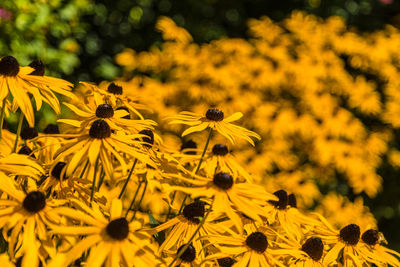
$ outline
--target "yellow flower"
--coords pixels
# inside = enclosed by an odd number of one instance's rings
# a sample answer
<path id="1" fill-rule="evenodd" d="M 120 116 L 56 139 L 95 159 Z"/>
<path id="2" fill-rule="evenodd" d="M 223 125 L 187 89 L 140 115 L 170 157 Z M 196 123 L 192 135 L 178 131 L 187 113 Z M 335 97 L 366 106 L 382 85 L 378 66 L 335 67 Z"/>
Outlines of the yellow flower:
<path id="1" fill-rule="evenodd" d="M 137 99 L 134 98 L 126 94 L 123 87 L 115 83 L 104 83 L 100 85 L 100 88 L 94 84 L 82 82 L 80 84 L 88 91 L 84 93 L 86 98 L 90 99 L 92 98 L 98 103 L 105 103 L 109 104 L 114 107 L 127 109 L 131 114 L 131 119 L 135 115 L 142 119 L 143 119 L 143 115 L 138 110 L 149 110 L 149 108 L 142 104 L 138 103 Z"/>
<path id="2" fill-rule="evenodd" d="M 137 221 L 129 222 L 122 216 L 122 202 L 118 199 L 114 199 L 110 205 L 109 218 L 100 210 L 97 204 L 93 203 L 92 209 L 77 200 L 71 200 L 76 209 L 64 207 L 57 208 L 58 213 L 84 225 L 79 224 L 75 225 L 61 226 L 52 225 L 53 232 L 59 234 L 71 236 L 86 236 L 75 244 L 65 255 L 61 261 L 60 267 L 66 267 L 82 255 L 85 251 L 90 250 L 86 264 L 89 266 L 101 266 L 104 262 L 106 267 L 120 266 L 120 262 L 125 266 L 131 266 L 134 264 L 138 266 L 156 266 L 159 262 L 155 255 L 156 247 L 151 241 L 151 235 L 138 231 L 143 226 Z"/>
<path id="3" fill-rule="evenodd" d="M 2 197 L 0 200 L 0 228 L 3 228 L 3 234 L 7 233 L 8 249 L 10 257 L 14 259 L 16 253 L 23 256 L 22 267 L 38 266 L 40 256 L 39 251 L 41 244 L 38 240 L 46 240 L 48 236 L 47 228 L 50 222 L 55 223 L 60 223 L 60 218 L 53 208 L 61 204 L 63 200 L 48 200 L 43 192 L 34 190 L 26 194 L 21 190 L 17 188 L 12 179 L 0 172 L 0 189 L 9 199 Z"/>
<path id="4" fill-rule="evenodd" d="M 271 225 L 278 224 L 282 227 L 286 234 L 295 239 L 299 240 L 302 235 L 303 228 L 311 228 L 315 225 L 320 223 L 309 216 L 302 215 L 297 208 L 297 202 L 296 198 L 294 194 L 289 194 L 289 196 L 285 190 L 280 190 L 273 193 L 278 197 L 277 201 L 270 200 L 263 208 L 265 210 L 264 217 L 266 217 L 269 224 Z"/>
<path id="5" fill-rule="evenodd" d="M 71 97 L 75 96 L 70 92 L 72 84 L 61 79 L 45 76 L 44 76 L 44 64 L 40 61 L 35 61 L 31 63 L 29 67 L 20 67 L 18 62 L 13 56 L 5 56 L 0 61 L 0 101 L 4 101 L 8 96 L 10 92 L 13 97 L 13 105 L 15 108 L 19 107 L 26 118 L 30 126 L 34 127 L 34 114 L 29 94 L 32 95 L 35 101 L 37 110 L 41 108 L 43 102 L 47 102 L 58 115 L 60 112 L 60 107 L 58 99 L 54 94 L 54 92 L 62 94 Z"/>
<path id="6" fill-rule="evenodd" d="M 155 233 L 168 229 L 170 229 L 167 233 L 167 237 L 163 242 L 159 249 L 160 252 L 174 248 L 178 248 L 183 245 L 186 244 L 195 232 L 199 225 L 201 219 L 204 219 L 205 209 L 206 202 L 200 201 L 196 201 L 185 206 L 181 214 L 160 225 L 150 230 Z M 214 219 L 211 212 L 211 216 L 208 216 L 198 232 L 194 237 L 192 245 L 197 250 L 199 258 L 204 258 L 204 252 L 201 251 L 203 246 L 198 237 L 217 234 L 223 230 L 218 227 L 218 224 L 212 223 Z"/>
<path id="7" fill-rule="evenodd" d="M 387 243 L 382 233 L 381 233 L 374 229 L 368 229 L 362 234 L 361 239 L 361 243 L 359 249 L 361 252 L 361 256 L 368 262 L 374 264 L 378 266 L 393 266 L 400 267 L 400 253 L 385 247 L 380 244 Z"/>
<path id="8" fill-rule="evenodd" d="M 141 119 L 139 120 L 132 120 L 127 110 L 120 108 L 116 108 L 108 104 L 104 104 L 104 102 L 97 103 L 96 98 L 94 105 L 82 105 L 82 109 L 78 108 L 78 107 L 68 103 L 63 103 L 71 110 L 81 118 L 79 120 L 63 119 L 57 120 L 60 122 L 84 129 L 93 122 L 98 119 L 102 119 L 108 123 L 113 130 L 124 131 L 128 133 L 137 133 L 142 130 L 147 129 L 153 129 L 155 125 L 157 125 L 154 121 Z"/>
<path id="9" fill-rule="evenodd" d="M 342 261 L 344 267 L 349 266 L 361 266 L 368 263 L 370 252 L 365 247 L 365 243 L 361 245 L 360 238 L 361 234 L 359 225 L 354 224 L 350 224 L 341 228 L 339 232 L 331 226 L 329 222 L 325 220 L 322 216 L 319 216 L 322 227 L 316 227 L 315 233 L 320 236 L 325 243 L 332 246 L 326 254 L 323 260 L 323 264 L 326 265 Z M 381 258 L 374 257 L 378 262 L 383 259 L 389 259 L 390 255 L 386 253 L 387 257 L 381 255 Z M 371 240 L 367 240 L 368 243 Z"/>
<path id="10" fill-rule="evenodd" d="M 221 144 L 217 144 L 213 146 L 211 153 L 204 159 L 204 163 L 203 167 L 206 171 L 207 175 L 214 175 L 215 170 L 223 172 L 231 173 L 233 177 L 237 177 L 240 180 L 244 180 L 252 184 L 253 180 L 250 174 L 239 164 L 231 153 L 226 145 Z"/>
<path id="11" fill-rule="evenodd" d="M 217 130 L 221 134 L 234 143 L 235 138 L 240 138 L 244 139 L 250 143 L 254 146 L 254 142 L 251 137 L 255 138 L 260 140 L 261 138 L 258 134 L 239 126 L 235 125 L 231 123 L 241 118 L 244 115 L 240 112 L 237 112 L 226 118 L 224 118 L 224 113 L 217 109 L 208 109 L 205 115 L 202 115 L 190 112 L 182 112 L 178 115 L 168 117 L 171 121 L 168 123 L 173 124 L 183 124 L 191 126 L 182 133 L 182 136 L 185 136 L 191 133 L 203 131 L 207 128 L 211 128 Z"/>
<path id="12" fill-rule="evenodd" d="M 268 239 L 266 233 L 261 229 L 258 231 L 251 231 L 248 233 L 240 235 L 230 231 L 230 235 L 226 236 L 215 236 L 209 237 L 212 241 L 222 253 L 235 257 L 235 260 L 237 260 L 236 266 L 264 267 L 265 266 L 285 266 L 270 252 L 274 250 L 270 248 L 271 244 Z"/>
<path id="13" fill-rule="evenodd" d="M 60 137 L 73 138 L 64 141 L 61 148 L 56 153 L 56 162 L 63 158 L 66 159 L 69 155 L 68 165 L 66 171 L 66 175 L 69 176 L 82 164 L 89 162 L 91 170 L 92 169 L 96 168 L 96 162 L 99 160 L 103 169 L 108 177 L 112 178 L 114 166 L 112 159 L 114 157 L 121 166 L 123 174 L 126 175 L 127 169 L 126 159 L 121 155 L 124 153 L 154 167 L 153 161 L 140 149 L 139 143 L 136 139 L 141 137 L 142 135 L 128 135 L 118 132 L 113 134 L 109 125 L 105 120 L 98 119 L 91 124 L 89 129 L 79 134 L 59 135 Z"/>
<path id="14" fill-rule="evenodd" d="M 193 187 L 176 186 L 172 186 L 166 189 L 170 191 L 180 191 L 189 194 L 193 198 L 204 196 L 209 198 L 214 197 L 214 201 L 213 210 L 217 213 L 224 214 L 233 221 L 238 231 L 242 231 L 242 221 L 237 212 L 240 212 L 253 219 L 260 222 L 262 221 L 260 215 L 264 214 L 264 209 L 260 206 L 268 200 L 277 200 L 276 196 L 268 193 L 261 187 L 255 184 L 243 183 L 236 183 L 231 175 L 227 173 L 219 172 L 214 175 L 212 179 L 198 176 L 196 176 L 194 180 L 182 177 L 178 178 L 185 182 L 193 185 Z"/>

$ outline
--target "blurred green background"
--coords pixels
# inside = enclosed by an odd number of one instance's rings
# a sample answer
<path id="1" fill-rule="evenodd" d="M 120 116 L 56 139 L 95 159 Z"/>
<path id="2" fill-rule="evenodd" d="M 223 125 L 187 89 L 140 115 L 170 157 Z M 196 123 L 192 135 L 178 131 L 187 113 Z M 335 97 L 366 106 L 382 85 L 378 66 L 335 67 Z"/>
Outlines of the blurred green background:
<path id="1" fill-rule="evenodd" d="M 157 18 L 162 15 L 170 17 L 180 26 L 185 27 L 199 44 L 223 37 L 247 37 L 247 18 L 258 18 L 264 14 L 276 21 L 282 20 L 294 10 L 303 10 L 324 18 L 333 15 L 343 16 L 349 25 L 360 31 L 371 31 L 383 28 L 388 23 L 400 28 L 400 0 L 291 0 L 279 1 L 257 0 L 184 0 L 180 1 L 166 0 L 98 0 L 1 0 L 0 5 L 0 57 L 11 54 L 18 59 L 21 65 L 25 65 L 34 59 L 42 59 L 47 67 L 47 74 L 62 77 L 72 82 L 110 80 L 120 74 L 120 68 L 112 61 L 115 55 L 128 47 L 138 51 L 147 50 L 151 45 L 160 45 L 161 35 L 153 29 Z M 400 250 L 400 235 L 397 230 L 400 220 L 400 212 L 397 207 L 399 191 L 398 179 L 400 172 L 384 164 L 379 171 L 384 178 L 383 191 L 377 198 L 370 200 L 365 196 L 366 201 L 378 220 L 380 229 L 385 232 L 394 249 Z M 47 122 L 54 122 L 57 116 L 46 108 L 36 116 L 44 118 L 37 127 L 42 129 Z M 9 121 L 12 128 L 17 117 L 10 117 Z M 398 143 L 393 145 L 400 146 L 400 131 Z"/>

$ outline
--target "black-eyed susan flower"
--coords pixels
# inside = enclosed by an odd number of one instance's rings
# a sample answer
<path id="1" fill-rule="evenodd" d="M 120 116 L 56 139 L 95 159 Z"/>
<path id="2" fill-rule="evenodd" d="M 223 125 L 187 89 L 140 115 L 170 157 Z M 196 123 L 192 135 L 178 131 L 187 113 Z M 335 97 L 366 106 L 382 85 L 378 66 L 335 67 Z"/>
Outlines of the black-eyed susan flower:
<path id="1" fill-rule="evenodd" d="M 219 172 L 224 172 L 231 173 L 233 177 L 237 177 L 237 179 L 242 180 L 248 182 L 253 182 L 251 175 L 239 164 L 231 153 L 226 145 L 221 144 L 217 144 L 213 146 L 211 152 L 205 157 L 204 162 L 203 169 L 206 171 L 207 175 L 213 175 L 216 170 Z"/>
<path id="2" fill-rule="evenodd" d="M 60 266 L 66 267 L 80 257 L 84 252 L 89 250 L 88 257 L 86 262 L 87 266 L 100 266 L 104 263 L 106 267 L 123 266 L 130 266 L 134 265 L 141 266 L 155 266 L 160 263 L 156 256 L 156 246 L 151 241 L 149 234 L 139 230 L 143 227 L 137 220 L 130 223 L 122 216 L 122 202 L 118 199 L 114 199 L 109 208 L 109 217 L 104 214 L 95 203 L 91 208 L 80 202 L 75 200 L 71 201 L 74 205 L 75 209 L 64 207 L 57 208 L 57 212 L 77 222 L 80 222 L 86 225 L 75 225 L 61 226 L 52 225 L 52 231 L 55 233 L 68 236 L 84 236 L 84 238 L 76 243 L 65 255 L 60 261 Z"/>
<path id="3" fill-rule="evenodd" d="M 253 267 L 276 266 L 285 266 L 270 252 L 274 249 L 270 248 L 271 244 L 266 235 L 262 230 L 258 231 L 241 234 L 236 234 L 232 231 L 229 236 L 213 236 L 209 239 L 215 244 L 221 252 L 232 257 L 236 260 L 235 266 L 248 266 Z"/>
<path id="4" fill-rule="evenodd" d="M 179 266 L 185 267 L 200 266 L 201 260 L 198 256 L 199 252 L 191 243 L 189 244 L 183 244 L 180 246 L 175 250 L 168 250 L 164 253 L 168 256 L 166 259 L 166 263 L 171 267 L 175 266 L 177 267 L 181 267 Z M 184 252 L 179 255 L 180 251 L 186 246 L 187 246 Z"/>
<path id="5" fill-rule="evenodd" d="M 170 250 L 181 246 L 190 241 L 190 238 L 194 235 L 192 246 L 200 253 L 202 249 L 202 242 L 198 238 L 198 237 L 210 235 L 214 235 L 224 230 L 218 227 L 218 224 L 212 223 L 214 219 L 212 215 L 207 217 L 206 221 L 202 224 L 200 229 L 196 232 L 197 229 L 206 212 L 205 207 L 206 203 L 202 201 L 196 201 L 187 205 L 183 209 L 182 214 L 175 217 L 151 230 L 153 232 L 160 232 L 169 229 L 166 238 L 160 247 L 158 251 Z"/>
<path id="6" fill-rule="evenodd" d="M 217 213 L 223 213 L 232 220 L 239 231 L 242 231 L 242 222 L 237 212 L 240 212 L 257 221 L 262 221 L 260 216 L 264 212 L 261 206 L 262 201 L 277 200 L 276 196 L 268 193 L 261 187 L 257 185 L 248 183 L 236 183 L 231 175 L 227 173 L 219 172 L 214 175 L 213 178 L 209 178 L 197 176 L 193 179 L 189 179 L 182 176 L 179 179 L 194 186 L 190 187 L 178 186 L 171 186 L 168 190 L 173 190 L 181 191 L 189 195 L 193 198 L 201 197 L 202 196 L 210 198 L 214 197 L 214 201 L 213 210 Z"/>
<path id="7" fill-rule="evenodd" d="M 231 123 L 239 119 L 244 115 L 240 112 L 237 112 L 226 118 L 224 118 L 224 113 L 217 109 L 208 109 L 205 115 L 203 115 L 185 111 L 179 113 L 179 115 L 171 116 L 168 118 L 170 124 L 180 124 L 189 125 L 190 127 L 183 132 L 181 136 L 185 136 L 191 133 L 198 132 L 205 130 L 206 128 L 210 128 L 218 131 L 222 135 L 224 136 L 233 143 L 237 137 L 238 138 L 244 139 L 250 143 L 254 146 L 254 142 L 252 138 L 261 140 L 261 137 L 256 133 L 239 126 L 233 124 Z"/>
<path id="8" fill-rule="evenodd" d="M 129 156 L 152 166 L 154 165 L 150 158 L 140 148 L 137 139 L 143 135 L 127 135 L 121 132 L 113 133 L 108 123 L 102 119 L 98 119 L 93 122 L 88 130 L 87 129 L 79 134 L 59 135 L 70 139 L 64 141 L 61 148 L 56 153 L 56 161 L 63 159 L 69 158 L 66 174 L 68 177 L 75 171 L 80 164 L 85 164 L 86 160 L 90 164 L 90 168 L 95 169 L 97 164 L 96 163 L 99 159 L 102 167 L 108 177 L 113 177 L 113 170 L 115 166 L 111 159 L 114 157 L 121 166 L 123 174 L 126 175 L 127 171 L 127 166 L 126 159 L 120 155 L 124 153 Z"/>
<path id="9" fill-rule="evenodd" d="M 358 248 L 361 252 L 360 254 L 364 259 L 367 263 L 374 264 L 377 266 L 387 266 L 387 265 L 396 267 L 400 266 L 400 253 L 390 249 L 382 245 L 382 243 L 387 243 L 387 242 L 382 233 L 377 230 L 373 229 L 367 229 L 362 235 L 360 244 Z"/>
<path id="10" fill-rule="evenodd" d="M 26 67 L 20 67 L 18 62 L 13 56 L 7 56 L 0 59 L 0 83 L 2 84 L 0 92 L 0 101 L 4 101 L 8 96 L 10 92 L 13 97 L 13 106 L 17 108 L 19 107 L 26 118 L 30 126 L 33 127 L 34 123 L 34 114 L 32 104 L 29 95 L 32 95 L 35 101 L 37 110 L 41 108 L 43 101 L 49 104 L 58 115 L 60 111 L 59 101 L 53 92 L 59 93 L 71 97 L 75 96 L 70 92 L 72 84 L 61 79 L 45 76 L 44 76 L 44 66 L 42 62 L 37 61 Z"/>
<path id="11" fill-rule="evenodd" d="M 315 228 L 315 233 L 321 237 L 321 238 L 326 244 L 331 245 L 331 247 L 324 257 L 323 262 L 325 265 L 334 264 L 332 263 L 342 262 L 343 266 L 361 266 L 367 263 L 368 251 L 360 249 L 360 243 L 361 231 L 359 226 L 355 224 L 350 224 L 342 228 L 338 231 L 334 228 L 321 216 L 319 216 L 322 223 L 322 227 Z"/>
<path id="12" fill-rule="evenodd" d="M 277 244 L 278 248 L 270 253 L 275 254 L 277 258 L 286 259 L 287 255 L 291 256 L 287 260 L 289 266 L 319 267 L 323 267 L 322 261 L 324 253 L 325 254 L 323 241 L 318 237 L 314 237 L 302 238 L 302 240 L 298 240 L 291 238 L 287 238 L 277 233 L 276 232 L 278 241 Z"/>
<path id="13" fill-rule="evenodd" d="M 26 193 L 17 187 L 12 179 L 0 172 L 0 189 L 3 193 L 3 197 L 0 200 L 0 226 L 8 236 L 6 238 L 9 243 L 8 249 L 11 259 L 15 259 L 16 252 L 23 257 L 22 262 L 22 267 L 38 266 L 40 257 L 39 250 L 41 243 L 38 241 L 48 240 L 48 234 L 47 228 L 50 223 L 60 223 L 60 218 L 54 210 L 55 206 L 62 204 L 62 200 L 52 200 L 46 199 L 45 195 L 42 191 L 33 190 Z"/>
<path id="14" fill-rule="evenodd" d="M 98 101 L 112 105 L 113 107 L 127 109 L 131 115 L 136 115 L 139 119 L 144 119 L 143 115 L 140 112 L 140 110 L 149 110 L 149 108 L 144 105 L 139 103 L 136 99 L 124 93 L 123 87 L 113 82 L 111 83 L 103 84 L 99 87 L 93 84 L 89 83 L 81 82 L 80 84 L 87 90 L 85 94 L 87 98 L 93 98 Z M 132 118 L 134 116 L 129 116 Z"/>
<path id="15" fill-rule="evenodd" d="M 137 133 L 142 130 L 147 129 L 153 129 L 156 124 L 154 121 L 145 119 L 135 120 L 130 119 L 125 117 L 130 115 L 126 110 L 122 109 L 117 109 L 110 104 L 106 104 L 103 102 L 97 102 L 95 98 L 94 104 L 90 103 L 88 105 L 82 104 L 80 108 L 72 104 L 68 103 L 63 103 L 71 110 L 81 118 L 79 120 L 63 119 L 57 120 L 60 122 L 72 125 L 81 129 L 85 129 L 88 125 L 92 124 L 95 120 L 102 119 L 106 121 L 114 131 L 124 131 L 130 133 Z"/>
<path id="16" fill-rule="evenodd" d="M 268 223 L 272 225 L 276 223 L 280 225 L 286 233 L 286 234 L 290 235 L 298 241 L 302 235 L 302 227 L 306 226 L 310 228 L 318 224 L 318 221 L 308 216 L 303 215 L 297 208 L 297 202 L 295 194 L 289 194 L 289 196 L 285 190 L 279 190 L 273 193 L 273 194 L 278 197 L 278 201 L 271 200 L 266 203 L 263 208 L 265 212 L 263 216 L 267 219 Z"/>

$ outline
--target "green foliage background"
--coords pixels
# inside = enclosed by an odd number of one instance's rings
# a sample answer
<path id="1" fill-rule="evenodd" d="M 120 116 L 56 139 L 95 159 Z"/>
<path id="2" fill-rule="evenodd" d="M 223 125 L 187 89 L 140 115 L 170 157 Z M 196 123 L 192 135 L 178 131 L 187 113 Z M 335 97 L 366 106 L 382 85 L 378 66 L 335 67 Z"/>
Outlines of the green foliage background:
<path id="1" fill-rule="evenodd" d="M 11 54 L 18 59 L 21 65 L 25 65 L 38 58 L 44 61 L 47 67 L 47 74 L 62 77 L 72 82 L 110 80 L 119 75 L 120 71 L 113 59 L 116 54 L 128 47 L 138 51 L 146 50 L 153 45 L 159 45 L 162 37 L 153 29 L 158 17 L 162 15 L 170 17 L 179 25 L 187 28 L 197 43 L 206 42 L 223 37 L 247 37 L 246 21 L 250 18 L 258 18 L 264 14 L 277 21 L 284 19 L 294 10 L 305 10 L 310 13 L 323 17 L 338 15 L 346 18 L 347 23 L 360 31 L 372 31 L 382 28 L 386 23 L 400 27 L 400 0 L 287 0 L 283 1 L 251 0 L 183 0 L 179 1 L 167 0 L 41 0 L 1 0 L 0 5 L 0 57 Z M 385 178 L 384 191 L 373 201 L 367 201 L 379 222 L 380 229 L 387 233 L 394 233 L 390 236 L 391 246 L 396 249 L 400 249 L 400 236 L 395 225 L 400 225 L 400 213 L 398 199 L 399 187 L 398 183 L 399 171 L 383 165 L 379 173 Z M 45 107 L 37 116 L 40 130 L 49 122 L 55 122 L 55 114 Z M 17 119 L 10 116 L 11 128 Z"/>

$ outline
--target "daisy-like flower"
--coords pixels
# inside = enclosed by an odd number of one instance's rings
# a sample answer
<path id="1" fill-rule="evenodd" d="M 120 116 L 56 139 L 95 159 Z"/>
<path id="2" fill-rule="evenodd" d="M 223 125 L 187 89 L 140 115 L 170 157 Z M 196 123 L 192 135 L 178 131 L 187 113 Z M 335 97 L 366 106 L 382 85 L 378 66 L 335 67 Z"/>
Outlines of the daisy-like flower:
<path id="1" fill-rule="evenodd" d="M 221 252 L 226 255 L 229 255 L 234 258 L 237 262 L 234 266 L 248 266 L 253 267 L 276 266 L 285 266 L 274 257 L 273 249 L 270 248 L 271 244 L 269 242 L 266 233 L 262 230 L 241 234 L 237 234 L 231 231 L 229 236 L 210 236 L 209 238 L 213 244 L 215 244 Z M 211 255 L 211 258 L 216 257 Z"/>
<path id="2" fill-rule="evenodd" d="M 7 56 L 0 59 L 0 102 L 5 100 L 8 96 L 10 92 L 13 97 L 13 105 L 14 109 L 19 107 L 26 118 L 30 126 L 33 127 L 34 123 L 34 114 L 32 104 L 29 95 L 32 95 L 35 101 L 37 110 L 41 108 L 43 102 L 47 102 L 58 115 L 60 112 L 60 107 L 58 99 L 54 94 L 54 92 L 62 94 L 71 97 L 75 96 L 70 92 L 72 84 L 61 79 L 45 76 L 43 76 L 45 68 L 41 61 L 35 61 L 26 67 L 20 67 L 18 62 L 13 56 Z"/>
<path id="3" fill-rule="evenodd" d="M 294 239 L 290 238 L 288 239 L 281 235 L 277 234 L 279 238 L 280 242 L 278 242 L 278 246 L 282 249 L 277 249 L 272 252 L 274 254 L 278 257 L 284 258 L 286 254 L 292 257 L 287 262 L 292 266 L 317 267 L 323 267 L 322 260 L 324 252 L 324 245 L 320 237 L 310 237 L 301 241 Z"/>
<path id="4" fill-rule="evenodd" d="M 328 221 L 319 215 L 322 227 L 318 227 L 313 231 L 322 238 L 325 243 L 332 246 L 324 257 L 323 262 L 324 265 L 328 265 L 337 262 L 343 262 L 343 267 L 350 266 L 361 266 L 368 263 L 368 251 L 364 249 L 359 249 L 361 248 L 360 241 L 361 232 L 359 226 L 355 224 L 350 224 L 344 227 L 338 231 L 330 225 Z"/>
<path id="5" fill-rule="evenodd" d="M 68 176 L 72 175 L 79 165 L 88 161 L 90 165 L 90 168 L 94 169 L 98 160 L 99 159 L 107 177 L 113 178 L 114 163 L 110 160 L 114 157 L 120 164 L 122 169 L 123 175 L 126 175 L 127 171 L 126 157 L 122 157 L 121 153 L 124 153 L 154 167 L 153 161 L 143 152 L 135 139 L 142 137 L 140 134 L 134 135 L 126 135 L 120 132 L 112 133 L 110 126 L 105 120 L 99 119 L 93 122 L 90 126 L 89 131 L 86 130 L 79 134 L 74 134 L 58 135 L 61 137 L 67 137 L 72 139 L 64 141 L 61 148 L 56 153 L 56 157 L 55 161 L 59 161 L 62 159 L 70 158 L 67 164 L 66 175 Z"/>
<path id="6" fill-rule="evenodd" d="M 111 83 L 101 85 L 101 88 L 93 84 L 89 83 L 82 82 L 80 83 L 86 90 L 85 95 L 89 98 L 93 97 L 97 101 L 109 104 L 114 107 L 128 109 L 129 113 L 137 115 L 140 119 L 144 119 L 142 114 L 138 110 L 149 110 L 149 108 L 144 105 L 139 103 L 136 99 L 124 93 L 123 87 L 113 82 Z"/>
<path id="7" fill-rule="evenodd" d="M 199 250 L 195 248 L 194 244 L 189 244 L 186 249 L 179 257 L 176 261 L 175 258 L 179 253 L 186 245 L 187 244 L 182 244 L 178 249 L 174 251 L 172 250 L 167 250 L 166 253 L 169 257 L 166 258 L 166 262 L 168 263 L 168 266 L 185 267 L 187 267 L 200 266 L 201 260 L 199 256 Z"/>
<path id="8" fill-rule="evenodd" d="M 125 131 L 129 133 L 137 133 L 142 130 L 147 129 L 153 129 L 155 125 L 157 125 L 154 121 L 145 119 L 135 120 L 129 119 L 129 112 L 124 109 L 116 109 L 112 105 L 102 102 L 98 102 L 99 100 L 95 98 L 93 104 L 89 105 L 82 104 L 81 108 L 69 103 L 62 103 L 65 105 L 81 118 L 80 120 L 62 119 L 58 120 L 58 122 L 62 122 L 83 129 L 98 119 L 103 119 L 109 124 L 112 129 L 121 131 Z"/>
<path id="9" fill-rule="evenodd" d="M 212 149 L 210 154 L 204 159 L 204 165 L 202 165 L 208 176 L 209 175 L 213 175 L 216 170 L 223 172 L 231 173 L 233 177 L 237 177 L 237 178 L 245 180 L 247 182 L 253 182 L 252 178 L 248 172 L 238 164 L 233 156 L 229 151 L 227 146 L 222 144 L 215 144 Z"/>
<path id="10" fill-rule="evenodd" d="M 154 233 L 169 229 L 170 229 L 165 240 L 160 247 L 158 251 L 170 250 L 175 247 L 179 247 L 188 242 L 197 229 L 201 221 L 200 220 L 204 218 L 205 212 L 205 207 L 206 203 L 202 201 L 196 201 L 185 206 L 181 214 L 168 221 L 150 230 Z M 213 219 L 212 213 L 211 213 L 196 234 L 193 239 L 194 240 L 192 244 L 196 251 L 200 252 L 202 248 L 202 244 L 198 237 L 217 234 L 224 231 L 218 227 L 218 224 L 212 223 Z"/>
<path id="11" fill-rule="evenodd" d="M 214 202 L 213 209 L 216 213 L 220 213 L 224 214 L 233 221 L 238 230 L 241 231 L 242 227 L 242 221 L 240 217 L 236 212 L 237 211 L 242 213 L 256 221 L 262 221 L 260 217 L 264 212 L 260 204 L 270 200 L 277 200 L 276 196 L 268 193 L 261 187 L 257 185 L 248 183 L 236 183 L 231 175 L 227 173 L 219 172 L 214 175 L 212 179 L 204 177 L 196 176 L 195 179 L 189 179 L 181 176 L 179 179 L 193 185 L 192 187 L 176 186 L 171 186 L 168 190 L 175 191 L 181 191 L 192 196 L 193 199 L 202 196 L 209 198 L 214 197 Z"/>
<path id="12" fill-rule="evenodd" d="M 130 223 L 122 216 L 122 202 L 118 199 L 113 199 L 110 206 L 109 214 L 109 218 L 100 210 L 97 204 L 93 203 L 92 209 L 81 202 L 74 200 L 71 201 L 77 209 L 73 209 L 65 207 L 61 207 L 57 209 L 58 213 L 85 225 L 71 225 L 61 227 L 54 225 L 52 227 L 54 233 L 70 236 L 84 236 L 84 238 L 75 244 L 65 255 L 58 266 L 62 267 L 66 267 L 77 259 L 86 251 L 90 249 L 86 263 L 86 266 L 100 266 L 104 263 L 106 267 L 125 266 L 156 266 L 159 262 L 155 255 L 156 247 L 151 241 L 151 236 L 145 232 L 138 231 L 142 226 L 137 220 Z"/>
<path id="13" fill-rule="evenodd" d="M 261 137 L 256 133 L 239 126 L 233 124 L 231 123 L 238 120 L 244 115 L 240 112 L 237 112 L 226 118 L 224 118 L 224 113 L 217 109 L 208 109 L 205 115 L 203 115 L 185 111 L 181 112 L 177 115 L 169 117 L 170 124 L 180 124 L 189 125 L 190 127 L 183 132 L 181 136 L 185 136 L 192 133 L 197 132 L 203 131 L 207 128 L 211 128 L 217 131 L 224 136 L 233 143 L 237 137 L 238 138 L 244 139 L 250 143 L 254 146 L 254 142 L 252 138 L 261 139 Z"/>
<path id="14" fill-rule="evenodd" d="M 48 236 L 47 228 L 50 223 L 59 223 L 60 218 L 53 208 L 63 202 L 62 201 L 50 200 L 46 199 L 44 193 L 36 190 L 30 191 L 26 194 L 16 186 L 12 179 L 6 176 L 4 173 L 0 172 L 0 190 L 5 194 L 0 200 L 0 228 L 3 228 L 3 233 L 9 233 L 6 238 L 9 243 L 9 256 L 14 259 L 16 253 L 23 256 L 22 263 L 22 267 L 38 266 L 39 262 L 39 247 L 38 240 L 46 240 Z M 4 198 L 5 195 L 9 198 Z"/>
<path id="15" fill-rule="evenodd" d="M 297 240 L 299 240 L 302 235 L 302 227 L 304 226 L 311 227 L 320 223 L 308 216 L 303 215 L 297 208 L 297 202 L 296 198 L 294 194 L 289 194 L 289 196 L 285 190 L 279 190 L 273 193 L 273 194 L 278 197 L 277 201 L 270 200 L 263 208 L 265 212 L 263 216 L 267 218 L 268 223 L 272 225 L 278 223 L 283 229 L 286 233 Z"/>
<path id="16" fill-rule="evenodd" d="M 382 233 L 374 229 L 368 229 L 362 234 L 359 249 L 362 253 L 361 254 L 367 262 L 375 264 L 377 266 L 387 266 L 387 265 L 396 267 L 400 267 L 400 253 L 393 250 L 387 248 L 381 245 L 383 243 L 387 243 Z"/>

